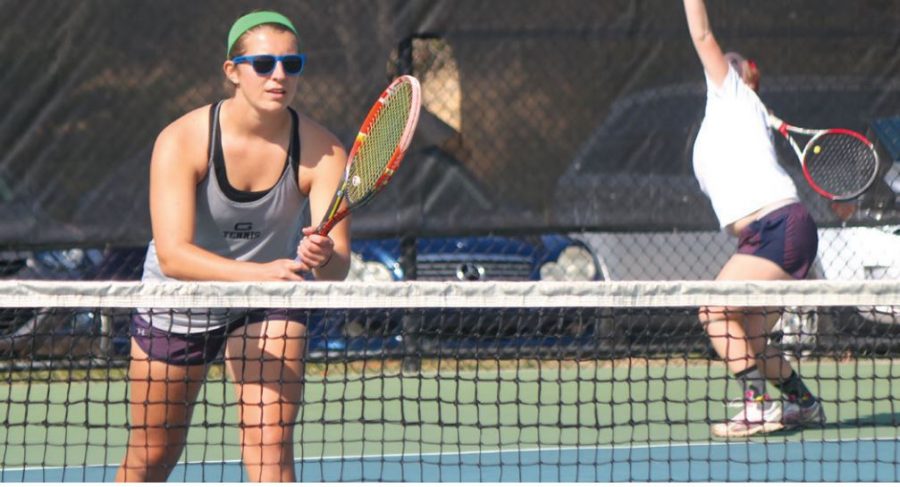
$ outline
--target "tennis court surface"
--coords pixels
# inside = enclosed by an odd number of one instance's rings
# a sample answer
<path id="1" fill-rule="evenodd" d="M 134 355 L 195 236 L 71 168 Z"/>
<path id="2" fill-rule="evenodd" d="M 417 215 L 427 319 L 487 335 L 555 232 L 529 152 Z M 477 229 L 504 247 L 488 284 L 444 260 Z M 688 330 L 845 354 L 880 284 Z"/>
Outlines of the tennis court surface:
<path id="1" fill-rule="evenodd" d="M 125 376 L 126 357 L 114 345 L 120 325 L 139 306 L 204 308 L 281 307 L 310 309 L 309 320 L 332 320 L 338 328 L 346 321 L 369 317 L 366 334 L 329 333 L 364 345 L 309 354 L 302 407 L 296 423 L 296 472 L 301 481 L 797 481 L 900 481 L 898 441 L 900 373 L 895 335 L 899 324 L 900 291 L 893 282 L 701 283 L 476 283 L 245 285 L 199 283 L 159 286 L 131 283 L 8 282 L 0 284 L 0 296 L 7 312 L 58 316 L 80 323 L 78 316 L 92 314 L 101 327 L 35 328 L 31 347 L 7 347 L 0 391 L 0 479 L 5 482 L 112 481 L 128 438 L 128 386 Z M 795 314 L 771 337 L 797 365 L 801 376 L 826 405 L 826 425 L 725 442 L 711 437 L 710 425 L 735 413 L 729 404 L 740 392 L 721 361 L 714 358 L 695 316 L 698 305 L 766 306 Z M 236 398 L 222 364 L 212 364 L 194 414 L 185 453 L 169 479 L 183 481 L 239 481 L 247 478 L 240 460 Z"/>

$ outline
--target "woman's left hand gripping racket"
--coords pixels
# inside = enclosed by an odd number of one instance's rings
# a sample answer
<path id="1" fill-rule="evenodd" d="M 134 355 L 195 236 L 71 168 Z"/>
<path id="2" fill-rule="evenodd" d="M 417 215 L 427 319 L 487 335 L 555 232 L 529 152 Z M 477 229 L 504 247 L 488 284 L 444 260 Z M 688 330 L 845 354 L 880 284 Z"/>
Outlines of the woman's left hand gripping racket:
<path id="1" fill-rule="evenodd" d="M 875 182 L 879 169 L 879 160 L 873 145 L 866 137 L 852 130 L 836 128 L 821 130 L 806 129 L 793 126 L 770 114 L 769 125 L 785 137 L 799 158 L 806 180 L 817 193 L 833 201 L 845 201 L 853 199 L 861 195 Z M 790 133 L 811 136 L 802 151 Z"/>
<path id="2" fill-rule="evenodd" d="M 352 211 L 364 205 L 388 183 L 398 168 L 413 136 L 418 120 L 421 102 L 420 87 L 418 80 L 411 76 L 405 75 L 397 78 L 386 88 L 369 112 L 362 125 L 349 153 L 345 173 L 326 214 L 315 233 L 326 236 L 334 226 Z"/>

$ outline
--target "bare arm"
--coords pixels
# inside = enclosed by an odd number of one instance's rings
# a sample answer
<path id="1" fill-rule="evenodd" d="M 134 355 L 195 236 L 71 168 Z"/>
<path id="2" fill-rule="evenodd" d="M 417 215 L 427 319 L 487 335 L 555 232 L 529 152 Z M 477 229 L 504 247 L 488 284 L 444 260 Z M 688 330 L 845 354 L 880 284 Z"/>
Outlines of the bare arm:
<path id="1" fill-rule="evenodd" d="M 300 188 L 308 187 L 308 193 L 312 226 L 304 229 L 304 237 L 298 247 L 298 258 L 311 269 L 318 280 L 343 280 L 348 274 L 350 262 L 350 216 L 346 217 L 333 228 L 327 237 L 314 234 L 314 229 L 323 218 L 327 211 L 346 167 L 347 155 L 340 143 L 331 133 L 308 119 L 304 119 L 301 125 L 305 129 L 301 132 L 303 152 Z"/>
<path id="2" fill-rule="evenodd" d="M 711 29 L 704 0 L 684 0 L 684 5 L 689 31 L 695 48 L 706 73 L 716 86 L 721 86 L 728 72 L 728 63 L 720 46 L 715 38 Z"/>
<path id="3" fill-rule="evenodd" d="M 250 281 L 259 280 L 302 280 L 298 274 L 302 269 L 302 265 L 289 259 L 262 264 L 238 261 L 222 257 L 193 244 L 196 207 L 195 201 L 197 183 L 205 176 L 206 164 L 206 144 L 202 142 L 208 139 L 206 127 L 206 110 L 199 110 L 183 117 L 165 129 L 157 139 L 152 156 L 150 174 L 150 209 L 153 235 L 162 272 L 167 276 L 182 280 Z"/>

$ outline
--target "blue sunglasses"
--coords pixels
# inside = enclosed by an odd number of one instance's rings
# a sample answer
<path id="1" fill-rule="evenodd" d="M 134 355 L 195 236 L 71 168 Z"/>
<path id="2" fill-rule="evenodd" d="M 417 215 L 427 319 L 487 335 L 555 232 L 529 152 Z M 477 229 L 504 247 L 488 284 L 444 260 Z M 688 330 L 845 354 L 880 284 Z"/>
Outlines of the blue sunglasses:
<path id="1" fill-rule="evenodd" d="M 306 62 L 306 56 L 303 54 L 289 54 L 284 56 L 266 55 L 257 55 L 237 56 L 231 60 L 236 64 L 248 63 L 258 75 L 268 75 L 274 72 L 277 63 L 281 62 L 285 73 L 290 76 L 296 76 L 301 73 Z"/>

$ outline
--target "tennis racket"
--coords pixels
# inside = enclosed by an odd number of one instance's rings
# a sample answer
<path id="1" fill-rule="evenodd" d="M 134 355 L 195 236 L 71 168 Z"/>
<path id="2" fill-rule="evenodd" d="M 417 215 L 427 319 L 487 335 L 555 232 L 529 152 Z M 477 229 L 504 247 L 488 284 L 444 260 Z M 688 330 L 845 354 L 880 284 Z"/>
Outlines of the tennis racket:
<path id="1" fill-rule="evenodd" d="M 326 236 L 334 226 L 351 212 L 369 202 L 374 195 L 384 188 L 399 167 L 417 125 L 421 103 L 420 86 L 418 80 L 411 76 L 405 75 L 397 78 L 385 89 L 367 115 L 350 150 L 344 175 L 325 216 L 315 232 Z"/>
<path id="2" fill-rule="evenodd" d="M 866 191 L 875 181 L 879 168 L 879 159 L 872 143 L 860 133 L 847 129 L 837 128 L 818 130 L 801 128 L 790 125 L 769 113 L 769 125 L 785 137 L 795 152 L 800 161 L 804 176 L 809 184 L 817 193 L 833 201 L 844 201 L 854 199 Z M 797 134 L 811 137 L 802 150 L 792 134 Z"/>

